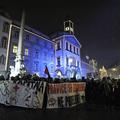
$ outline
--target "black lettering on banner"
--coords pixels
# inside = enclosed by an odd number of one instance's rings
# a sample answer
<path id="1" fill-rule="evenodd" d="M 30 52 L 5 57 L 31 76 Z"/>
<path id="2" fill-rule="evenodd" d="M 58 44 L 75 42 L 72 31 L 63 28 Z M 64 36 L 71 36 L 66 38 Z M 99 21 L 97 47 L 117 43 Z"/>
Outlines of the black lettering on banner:
<path id="1" fill-rule="evenodd" d="M 75 95 L 73 96 L 69 96 L 69 106 L 73 106 L 74 105 L 79 104 L 79 95 Z"/>
<path id="2" fill-rule="evenodd" d="M 80 103 L 80 96 L 79 95 L 75 95 L 73 96 L 66 96 L 65 99 L 65 106 L 68 107 L 73 106 L 71 105 L 76 105 Z"/>
<path id="3" fill-rule="evenodd" d="M 80 103 L 80 96 L 79 95 L 75 95 L 75 103 L 78 104 Z"/>
<path id="4" fill-rule="evenodd" d="M 43 93 L 44 86 L 44 82 L 40 82 L 39 88 L 39 92 Z"/>
<path id="5" fill-rule="evenodd" d="M 75 104 L 74 96 L 71 96 L 71 106 Z"/>
<path id="6" fill-rule="evenodd" d="M 67 96 L 65 98 L 65 106 L 68 107 L 70 106 L 70 98 L 71 97 Z"/>
<path id="7" fill-rule="evenodd" d="M 58 97 L 58 107 L 61 107 L 59 108 L 64 107 L 63 102 L 63 97 Z"/>
<path id="8" fill-rule="evenodd" d="M 75 99 L 75 95 L 73 96 L 72 97 L 72 105 L 75 105 L 76 103 Z"/>
<path id="9" fill-rule="evenodd" d="M 72 96 L 69 96 L 69 106 L 72 106 Z"/>

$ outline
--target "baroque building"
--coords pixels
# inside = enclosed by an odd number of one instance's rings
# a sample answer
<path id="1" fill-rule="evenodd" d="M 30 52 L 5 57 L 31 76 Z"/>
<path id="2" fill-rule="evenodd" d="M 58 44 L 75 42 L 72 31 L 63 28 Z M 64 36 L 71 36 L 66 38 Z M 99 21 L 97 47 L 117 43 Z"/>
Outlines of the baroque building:
<path id="1" fill-rule="evenodd" d="M 74 34 L 74 30 L 72 21 L 70 20 L 64 22 L 64 32 L 59 32 L 55 33 L 52 35 L 51 36 L 52 40 L 55 44 L 55 70 L 58 76 L 63 76 L 68 78 L 72 78 L 72 77 L 76 76 L 77 79 L 81 78 L 81 62 L 80 51 L 81 45 L 79 41 L 77 39 Z"/>
<path id="2" fill-rule="evenodd" d="M 35 73 L 42 77 L 46 77 L 46 76 L 45 72 L 44 74 L 45 66 L 47 66 L 51 77 L 58 77 L 62 78 L 63 77 L 70 78 L 75 77 L 78 79 L 84 76 L 83 73 L 81 63 L 82 65 L 81 59 L 80 48 L 81 50 L 81 45 L 79 41 L 74 34 L 74 26 L 73 21 L 69 20 L 64 22 L 64 32 L 58 32 L 53 34 L 49 36 L 45 35 L 42 33 L 26 25 L 25 25 L 24 29 L 23 44 L 23 49 L 24 65 L 27 71 L 27 73 L 33 74 Z M 18 50 L 18 43 L 20 28 L 20 23 L 17 22 L 10 19 L 3 15 L 0 15 L 0 74 L 5 74 L 5 72 L 9 70 L 9 68 L 13 69 L 15 65 L 15 60 Z M 84 68 L 84 73 L 85 75 L 85 70 Z"/>

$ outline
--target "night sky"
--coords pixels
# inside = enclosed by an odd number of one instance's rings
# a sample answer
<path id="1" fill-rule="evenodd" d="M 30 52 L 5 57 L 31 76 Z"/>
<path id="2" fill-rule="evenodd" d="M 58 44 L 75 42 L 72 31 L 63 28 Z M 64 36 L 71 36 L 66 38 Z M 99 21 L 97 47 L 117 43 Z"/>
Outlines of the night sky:
<path id="1" fill-rule="evenodd" d="M 75 34 L 78 39 L 79 39 L 82 46 L 81 52 L 82 56 L 86 56 L 87 55 L 91 58 L 93 58 L 97 60 L 100 65 L 105 65 L 105 67 L 110 67 L 115 64 L 120 63 L 120 4 L 119 0 L 77 0 L 80 2 L 76 2 L 76 0 L 62 1 L 55 0 L 57 1 L 43 3 L 41 0 L 38 2 L 34 0 L 30 1 L 31 0 L 24 2 L 20 1 L 20 2 L 16 0 L 17 1 L 5 2 L 5 0 L 0 2 L 0 8 L 4 10 L 10 14 L 12 18 L 17 20 L 20 21 L 21 13 L 23 8 L 25 9 L 26 13 L 26 24 L 48 35 L 51 33 L 61 30 L 63 30 L 63 22 L 66 18 L 70 18 L 74 23 L 75 27 Z"/>

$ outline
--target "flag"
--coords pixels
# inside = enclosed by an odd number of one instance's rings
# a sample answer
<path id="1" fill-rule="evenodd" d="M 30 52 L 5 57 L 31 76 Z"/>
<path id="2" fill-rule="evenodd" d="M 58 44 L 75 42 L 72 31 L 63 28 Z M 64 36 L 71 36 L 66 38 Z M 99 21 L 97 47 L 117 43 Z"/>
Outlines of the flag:
<path id="1" fill-rule="evenodd" d="M 45 66 L 45 70 L 44 73 L 48 75 L 48 78 L 50 78 L 49 70 L 48 70 L 47 66 Z"/>

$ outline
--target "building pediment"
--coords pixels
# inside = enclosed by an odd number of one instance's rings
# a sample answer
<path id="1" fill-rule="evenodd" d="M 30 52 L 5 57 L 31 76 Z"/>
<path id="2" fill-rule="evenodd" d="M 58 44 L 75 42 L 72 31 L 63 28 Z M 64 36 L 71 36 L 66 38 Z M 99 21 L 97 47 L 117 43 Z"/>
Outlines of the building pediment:
<path id="1" fill-rule="evenodd" d="M 66 40 L 70 42 L 74 45 L 78 47 L 81 47 L 81 45 L 78 39 L 73 35 L 64 35 L 65 39 Z"/>

